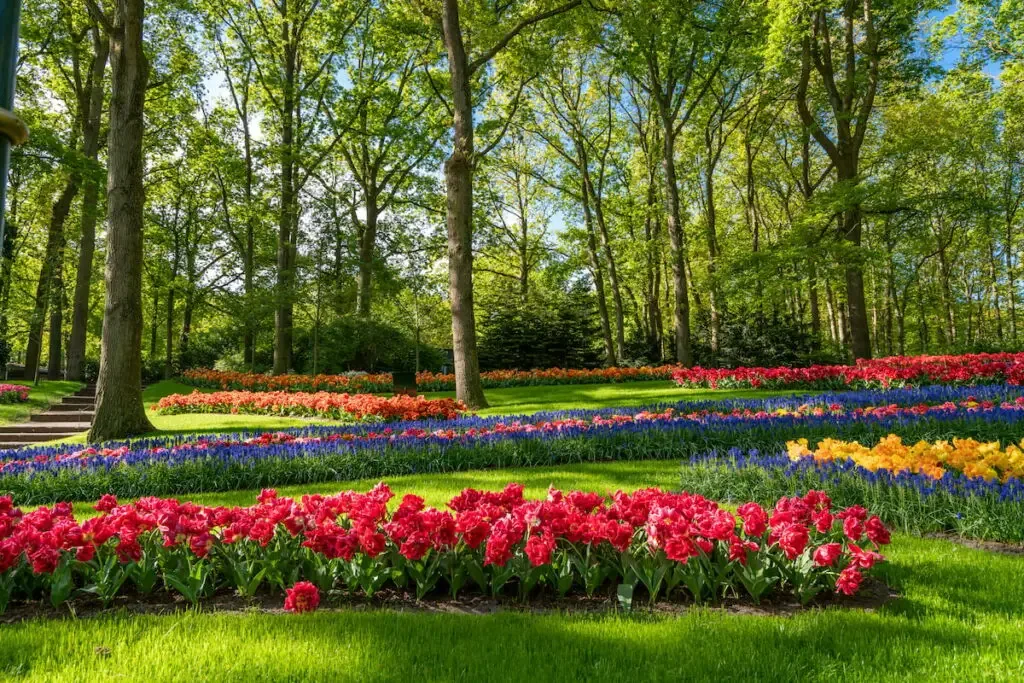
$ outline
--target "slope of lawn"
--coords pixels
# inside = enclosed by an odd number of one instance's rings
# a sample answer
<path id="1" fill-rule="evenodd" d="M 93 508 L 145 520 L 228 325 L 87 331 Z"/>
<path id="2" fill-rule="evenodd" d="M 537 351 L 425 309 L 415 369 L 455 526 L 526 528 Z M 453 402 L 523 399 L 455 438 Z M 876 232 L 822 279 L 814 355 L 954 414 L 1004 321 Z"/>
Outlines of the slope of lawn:
<path id="1" fill-rule="evenodd" d="M 764 397 L 794 393 L 781 391 L 682 389 L 669 381 L 580 385 L 513 387 L 486 390 L 486 395 L 491 407 L 476 412 L 481 415 L 524 415 L 542 411 L 568 410 L 579 408 L 636 407 L 692 400 Z M 329 424 L 331 421 L 255 415 L 203 414 L 159 415 L 150 408 L 166 395 L 192 393 L 196 388 L 174 380 L 164 380 L 145 387 L 143 397 L 151 422 L 158 431 L 153 434 L 218 433 L 249 431 L 270 431 L 314 423 Z M 425 394 L 428 398 L 454 398 L 455 392 L 433 392 Z M 85 442 L 85 432 L 62 442 Z"/>
<path id="2" fill-rule="evenodd" d="M 637 407 L 691 400 L 767 397 L 794 393 L 783 391 L 683 389 L 671 381 L 643 381 L 612 384 L 582 384 L 501 388 L 484 390 L 490 407 L 476 412 L 482 415 L 530 414 L 540 411 L 555 411 L 588 408 Z M 425 394 L 428 398 L 456 397 L 453 392 L 433 392 Z"/>
<path id="3" fill-rule="evenodd" d="M 681 680 L 1020 680 L 1024 673 L 1024 591 L 1020 590 L 1021 557 L 964 548 L 951 542 L 896 535 L 880 574 L 901 596 L 874 612 L 836 608 L 811 610 L 791 616 L 725 613 L 712 608 L 688 610 L 680 616 L 657 615 L 524 613 L 513 608 L 486 615 L 384 610 L 326 610 L 299 616 L 253 612 L 221 613 L 186 611 L 170 616 L 141 616 L 116 613 L 90 618 L 39 619 L 0 626 L 0 677 L 21 680 L 360 680 L 502 681 L 623 680 L 650 681 Z M 390 482 L 396 493 L 415 492 L 437 505 L 465 486 L 498 487 L 513 479 L 525 483 L 529 496 L 542 496 L 548 484 L 602 491 L 651 485 L 674 487 L 679 466 L 661 461 L 393 478 Z M 252 503 L 255 491 L 194 496 L 203 503 Z M 286 495 L 369 486 L 373 482 L 352 482 L 280 490 Z"/>
<path id="4" fill-rule="evenodd" d="M 72 394 L 79 390 L 83 385 L 79 382 L 65 381 L 40 381 L 37 387 L 32 382 L 16 380 L 4 381 L 0 380 L 0 383 L 12 384 L 32 387 L 29 393 L 28 401 L 23 403 L 5 404 L 0 404 L 0 424 L 13 424 L 27 419 L 31 413 L 45 411 L 50 405 L 59 403 L 64 396 Z"/>

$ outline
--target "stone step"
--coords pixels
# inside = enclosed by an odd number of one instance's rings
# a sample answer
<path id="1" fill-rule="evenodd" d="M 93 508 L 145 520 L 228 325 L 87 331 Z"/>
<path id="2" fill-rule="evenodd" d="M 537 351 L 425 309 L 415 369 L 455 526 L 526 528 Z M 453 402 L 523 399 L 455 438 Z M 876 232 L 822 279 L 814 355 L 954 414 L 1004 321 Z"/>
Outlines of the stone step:
<path id="1" fill-rule="evenodd" d="M 89 429 L 91 423 L 72 420 L 69 415 L 67 420 L 61 422 L 39 423 L 25 423 L 9 425 L 0 425 L 0 439 L 6 440 L 7 435 L 16 434 L 54 434 L 66 432 L 71 432 L 73 433 Z"/>
<path id="2" fill-rule="evenodd" d="M 19 445 L 31 444 L 56 440 L 65 438 L 79 434 L 88 429 L 87 425 L 79 428 L 73 431 L 69 431 L 48 433 L 7 433 L 0 435 L 0 442 L 7 444 L 19 444 L 17 445 L 8 445 L 7 448 L 15 448 Z"/>
<path id="3" fill-rule="evenodd" d="M 93 412 L 95 405 L 92 401 L 88 403 L 67 403 L 57 404 L 50 407 L 47 412 L 74 413 L 75 412 Z"/>
<path id="4" fill-rule="evenodd" d="M 54 423 L 81 422 L 90 423 L 94 415 L 94 411 L 76 411 L 71 413 L 65 412 L 51 412 L 37 413 L 30 416 L 30 422 L 35 423 Z"/>
<path id="5" fill-rule="evenodd" d="M 62 398 L 62 403 L 57 405 L 93 405 L 96 399 L 92 396 L 66 396 Z"/>

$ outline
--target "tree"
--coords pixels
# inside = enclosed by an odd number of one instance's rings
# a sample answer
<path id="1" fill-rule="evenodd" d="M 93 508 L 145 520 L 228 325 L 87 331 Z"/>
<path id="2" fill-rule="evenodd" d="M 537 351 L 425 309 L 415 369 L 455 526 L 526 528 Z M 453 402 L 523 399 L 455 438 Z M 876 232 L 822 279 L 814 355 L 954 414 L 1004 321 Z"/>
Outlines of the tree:
<path id="1" fill-rule="evenodd" d="M 870 0 L 812 3 L 801 0 L 774 0 L 775 19 L 771 39 L 789 53 L 796 52 L 800 58 L 795 103 L 801 119 L 816 142 L 824 149 L 835 168 L 837 181 L 848 197 L 837 223 L 839 236 L 853 249 L 846 256 L 845 278 L 852 351 L 856 358 L 870 358 L 872 354 L 861 253 L 863 218 L 858 186 L 861 182 L 861 155 L 878 94 L 883 94 L 887 85 L 897 84 L 906 74 L 906 59 L 912 51 L 917 18 L 931 3 L 915 0 L 876 4 Z M 812 77 L 825 106 L 818 107 L 811 89 Z"/>
<path id="2" fill-rule="evenodd" d="M 485 41 L 493 34 L 493 39 L 474 51 L 464 39 L 459 0 L 442 0 L 440 9 L 419 0 L 413 0 L 422 13 L 432 22 L 441 37 L 447 58 L 450 90 L 445 97 L 446 106 L 452 118 L 453 149 L 444 166 L 447 201 L 449 292 L 452 315 L 452 332 L 457 398 L 471 408 L 487 407 L 480 378 L 473 300 L 473 173 L 478 157 L 474 147 L 474 82 L 498 54 L 524 31 L 542 22 L 574 9 L 582 4 L 582 0 L 571 0 L 537 11 L 531 3 L 509 2 L 504 3 L 472 2 L 475 27 L 474 39 Z"/>
<path id="3" fill-rule="evenodd" d="M 613 29 L 620 34 L 618 42 L 612 43 L 625 69 L 649 94 L 655 106 L 661 130 L 663 195 L 667 230 L 671 244 L 671 266 L 674 288 L 673 316 L 676 360 L 687 367 L 693 364 L 690 328 L 688 268 L 679 175 L 676 163 L 677 141 L 713 82 L 730 47 L 728 28 L 721 18 L 729 7 L 697 0 L 650 2 L 635 0 L 613 6 L 617 22 Z"/>
<path id="4" fill-rule="evenodd" d="M 92 15 L 108 34 L 110 42 L 111 83 L 110 126 L 108 142 L 107 245 L 105 276 L 106 293 L 95 416 L 88 437 L 91 442 L 130 437 L 153 429 L 146 415 L 142 400 L 141 344 L 142 328 L 142 277 L 144 190 L 143 143 L 145 100 L 149 68 L 143 42 L 145 0 L 117 0 L 110 15 L 91 0 L 87 0 Z"/>

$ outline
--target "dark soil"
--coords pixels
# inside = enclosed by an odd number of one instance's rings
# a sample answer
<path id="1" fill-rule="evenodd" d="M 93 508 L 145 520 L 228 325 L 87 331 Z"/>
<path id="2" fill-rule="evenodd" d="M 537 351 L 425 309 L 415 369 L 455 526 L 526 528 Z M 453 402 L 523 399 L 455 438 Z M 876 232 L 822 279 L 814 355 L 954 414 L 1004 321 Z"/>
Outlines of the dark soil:
<path id="1" fill-rule="evenodd" d="M 966 538 L 949 532 L 940 532 L 926 535 L 927 538 L 934 538 L 950 541 L 968 548 L 982 550 L 1014 556 L 1024 556 L 1024 544 L 1013 543 Z"/>
<path id="2" fill-rule="evenodd" d="M 493 598 L 468 592 L 456 599 L 438 595 L 417 601 L 411 593 L 390 589 L 379 592 L 373 598 L 337 591 L 321 597 L 320 610 L 392 610 L 397 611 L 484 615 L 505 611 L 525 613 L 602 614 L 626 613 L 614 595 L 587 596 L 579 595 L 565 597 L 537 596 L 524 602 L 510 597 Z M 775 596 L 754 604 L 753 600 L 729 597 L 717 602 L 699 604 L 683 599 L 663 600 L 651 605 L 645 593 L 638 589 L 633 601 L 632 614 L 679 616 L 693 609 L 708 609 L 725 613 L 768 616 L 789 616 L 812 609 L 839 608 L 873 611 L 900 596 L 887 585 L 875 579 L 867 579 L 856 596 L 822 595 L 804 606 L 789 596 Z M 172 614 L 187 610 L 191 605 L 179 596 L 163 592 L 146 595 L 121 595 L 106 607 L 99 600 L 88 598 L 72 599 L 56 610 L 46 601 L 12 603 L 0 618 L 0 625 L 15 623 L 33 618 L 92 617 L 117 614 Z M 264 591 L 252 598 L 242 598 L 225 589 L 201 601 L 198 608 L 206 612 L 229 613 L 283 613 L 284 594 Z"/>

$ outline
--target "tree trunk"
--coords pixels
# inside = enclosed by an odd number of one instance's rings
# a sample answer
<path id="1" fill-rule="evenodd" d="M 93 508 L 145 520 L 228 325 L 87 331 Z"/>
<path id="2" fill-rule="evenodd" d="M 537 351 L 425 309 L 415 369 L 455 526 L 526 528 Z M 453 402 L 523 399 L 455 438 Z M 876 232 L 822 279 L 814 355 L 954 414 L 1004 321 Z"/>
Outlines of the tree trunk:
<path id="1" fill-rule="evenodd" d="M 176 294 L 173 283 L 167 294 L 167 303 L 165 325 L 165 338 L 164 379 L 170 379 L 173 375 L 174 329 Z"/>
<path id="2" fill-rule="evenodd" d="M 291 370 L 292 362 L 294 287 L 295 282 L 294 263 L 295 244 L 294 239 L 297 226 L 295 186 L 294 129 L 296 66 L 295 49 L 285 49 L 282 101 L 281 164 L 280 186 L 281 190 L 277 247 L 277 268 L 274 351 L 273 371 L 275 375 L 286 374 Z M 292 26 L 286 19 L 282 24 L 282 43 L 288 47 L 292 42 Z M 287 16 L 287 9 L 282 9 L 281 16 Z"/>
<path id="3" fill-rule="evenodd" d="M 607 268 L 612 297 L 615 316 L 615 345 L 614 352 L 609 357 L 609 364 L 613 366 L 617 365 L 621 359 L 625 345 L 624 326 L 624 310 L 615 258 L 611 247 L 609 235 L 604 218 L 602 199 L 596 191 L 589 170 L 589 159 L 581 142 L 577 144 L 585 190 L 589 195 L 593 204 L 593 215 L 596 220 L 602 251 Z"/>
<path id="4" fill-rule="evenodd" d="M 98 211 L 100 183 L 97 166 L 104 97 L 104 75 L 109 53 L 109 45 L 99 28 L 93 27 L 94 52 L 90 72 L 89 88 L 81 104 L 86 110 L 83 114 L 83 155 L 89 167 L 83 181 L 83 196 L 81 213 L 79 252 L 77 262 L 75 288 L 73 298 L 71 328 L 67 352 L 67 376 L 69 380 L 84 381 L 84 368 L 93 262 L 95 249 L 95 236 Z"/>
<path id="5" fill-rule="evenodd" d="M 847 294 L 847 305 L 851 347 L 854 357 L 858 359 L 870 359 L 872 355 L 865 295 L 863 273 L 861 265 L 855 261 L 851 261 L 846 264 L 845 274 Z M 843 217 L 843 236 L 850 245 L 860 248 L 862 228 L 860 206 L 848 208 Z"/>
<path id="6" fill-rule="evenodd" d="M 63 265 L 65 244 L 62 233 L 54 264 L 50 288 L 50 309 L 48 349 L 47 378 L 52 381 L 59 380 L 63 378 L 63 356 L 62 352 L 63 338 L 64 283 L 63 276 Z"/>
<path id="7" fill-rule="evenodd" d="M 143 41 L 144 0 L 118 0 L 110 40 L 112 93 L 109 118 L 107 207 L 108 211 L 107 253 L 105 268 L 106 292 L 95 417 L 88 438 L 92 442 L 129 437 L 154 430 L 144 410 L 141 391 L 142 281 L 144 188 L 143 137 L 145 96 L 148 73 Z"/>
<path id="8" fill-rule="evenodd" d="M 364 225 L 359 235 L 359 258 L 357 282 L 357 315 L 365 319 L 369 318 L 371 313 L 372 279 L 379 211 L 376 196 L 368 191 L 365 202 L 366 214 Z"/>
<path id="9" fill-rule="evenodd" d="M 451 156 L 446 160 L 444 168 L 446 186 L 449 271 L 449 293 L 452 316 L 452 334 L 457 398 L 472 409 L 487 407 L 480 376 L 476 339 L 472 276 L 473 259 L 472 248 L 472 231 L 474 144 L 472 101 L 469 66 L 461 30 L 457 0 L 443 0 L 442 27 L 448 58 L 452 96 L 454 145 Z"/>
<path id="10" fill-rule="evenodd" d="M 670 119 L 663 122 L 663 161 L 666 220 L 671 246 L 671 259 L 674 289 L 673 316 L 675 339 L 675 359 L 684 366 L 691 367 L 693 363 L 690 335 L 689 300 L 684 258 L 685 243 L 681 218 L 680 204 L 674 153 L 675 134 Z"/>
<path id="11" fill-rule="evenodd" d="M 715 165 L 714 161 L 717 157 L 712 147 L 712 140 L 710 136 L 706 136 L 706 149 L 708 156 L 708 161 L 705 176 L 705 198 L 706 237 L 709 257 L 707 269 L 708 273 L 708 282 L 710 322 L 710 347 L 713 354 L 717 354 L 719 350 L 721 330 L 721 307 L 720 294 L 717 282 L 717 260 L 719 251 L 717 241 L 717 219 L 714 192 L 714 175 Z"/>
<path id="12" fill-rule="evenodd" d="M 25 378 L 32 381 L 36 376 L 41 355 L 43 330 L 46 319 L 47 306 L 50 302 L 54 276 L 58 267 L 58 261 L 61 257 L 64 234 L 64 226 L 74 199 L 78 192 L 79 182 L 77 174 L 72 174 L 53 206 L 47 236 L 44 258 L 37 284 L 35 301 L 29 324 L 29 333 L 24 366 Z"/>
<path id="13" fill-rule="evenodd" d="M 607 364 L 614 367 L 616 358 L 604 284 L 604 278 L 597 247 L 597 242 L 593 224 L 593 219 L 590 199 L 589 184 L 584 182 L 581 195 L 581 200 L 587 237 L 587 251 L 590 264 L 590 268 L 594 280 L 599 316 L 604 344 Z"/>

